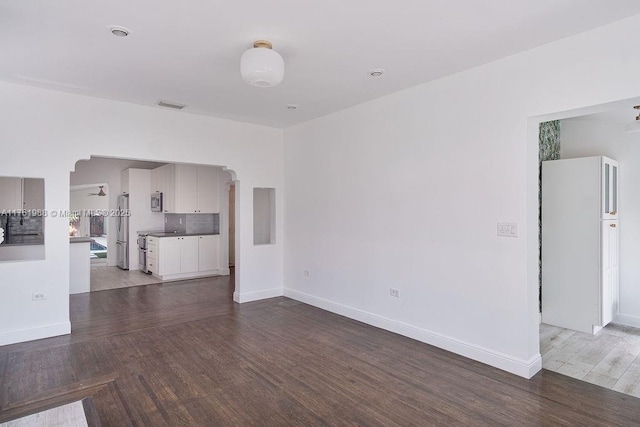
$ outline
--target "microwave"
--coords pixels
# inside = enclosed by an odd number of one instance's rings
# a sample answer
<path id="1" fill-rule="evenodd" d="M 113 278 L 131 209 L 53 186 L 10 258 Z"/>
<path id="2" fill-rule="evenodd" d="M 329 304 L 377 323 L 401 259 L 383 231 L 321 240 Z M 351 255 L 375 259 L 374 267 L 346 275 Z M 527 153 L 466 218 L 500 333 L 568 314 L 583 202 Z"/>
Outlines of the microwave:
<path id="1" fill-rule="evenodd" d="M 163 210 L 163 193 L 157 192 L 151 194 L 151 211 L 154 212 L 162 212 Z"/>

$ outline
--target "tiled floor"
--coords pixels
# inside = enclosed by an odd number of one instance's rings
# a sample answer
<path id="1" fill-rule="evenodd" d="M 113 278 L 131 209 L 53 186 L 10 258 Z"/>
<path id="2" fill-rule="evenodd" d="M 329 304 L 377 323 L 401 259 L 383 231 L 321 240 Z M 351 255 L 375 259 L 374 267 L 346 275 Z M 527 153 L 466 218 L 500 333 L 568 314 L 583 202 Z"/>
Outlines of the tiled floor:
<path id="1" fill-rule="evenodd" d="M 123 270 L 117 267 L 111 267 L 104 265 L 94 265 L 92 262 L 90 273 L 90 288 L 92 292 L 97 291 L 135 286 L 152 284 L 161 282 L 161 280 L 151 275 L 147 275 L 139 270 Z"/>
<path id="2" fill-rule="evenodd" d="M 616 325 L 609 325 L 595 335 L 569 330 L 545 324 L 540 324 L 540 348 L 543 360 L 543 368 L 640 398 L 640 329 Z"/>

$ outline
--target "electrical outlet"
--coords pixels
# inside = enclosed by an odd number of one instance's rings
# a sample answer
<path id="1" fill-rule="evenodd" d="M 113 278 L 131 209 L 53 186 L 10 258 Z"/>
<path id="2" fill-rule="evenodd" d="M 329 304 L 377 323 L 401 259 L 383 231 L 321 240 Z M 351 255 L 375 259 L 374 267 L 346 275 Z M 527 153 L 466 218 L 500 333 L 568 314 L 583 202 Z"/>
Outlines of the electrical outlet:
<path id="1" fill-rule="evenodd" d="M 394 297 L 399 298 L 399 290 L 394 288 L 390 288 L 390 296 Z"/>
<path id="2" fill-rule="evenodd" d="M 311 274 L 309 270 L 304 270 L 304 276 L 309 277 L 311 276 Z"/>
<path id="3" fill-rule="evenodd" d="M 47 294 L 42 292 L 38 292 L 36 293 L 32 293 L 32 300 L 35 301 L 39 301 L 44 300 L 47 298 Z"/>

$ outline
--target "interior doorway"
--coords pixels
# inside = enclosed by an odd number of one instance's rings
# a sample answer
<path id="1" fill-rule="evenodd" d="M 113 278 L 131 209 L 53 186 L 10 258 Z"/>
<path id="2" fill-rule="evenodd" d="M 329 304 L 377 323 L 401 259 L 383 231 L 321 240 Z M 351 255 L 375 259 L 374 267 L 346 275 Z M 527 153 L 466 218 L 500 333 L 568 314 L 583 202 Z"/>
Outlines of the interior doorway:
<path id="1" fill-rule="evenodd" d="M 198 165 L 188 165 L 99 157 L 92 156 L 88 159 L 78 161 L 70 176 L 71 212 L 80 208 L 79 215 L 70 219 L 70 236 L 90 238 L 90 270 L 87 291 L 96 291 L 160 283 L 182 279 L 158 277 L 159 272 L 145 271 L 146 264 L 141 267 L 138 232 L 164 233 L 168 232 L 207 236 L 203 241 L 219 240 L 220 244 L 201 244 L 210 255 L 200 256 L 196 254 L 191 266 L 201 264 L 209 266 L 220 264 L 220 268 L 208 267 L 203 272 L 198 266 L 193 273 L 203 275 L 229 275 L 228 255 L 229 231 L 235 236 L 235 206 L 227 206 L 231 199 L 236 203 L 235 196 L 231 198 L 225 190 L 231 186 L 235 189 L 235 173 L 220 166 Z M 205 200 L 198 195 L 198 203 L 204 200 L 210 203 L 213 198 L 220 198 L 219 210 L 183 214 L 164 211 L 157 212 L 151 209 L 151 196 L 159 183 L 153 181 L 152 172 L 167 165 L 185 168 L 203 168 L 203 173 L 197 175 L 198 179 L 206 184 L 200 187 L 209 194 Z M 126 216 L 128 230 L 123 240 L 127 247 L 128 264 L 125 269 L 117 267 L 116 241 L 121 245 L 123 236 L 119 236 L 117 224 L 124 219 L 117 216 L 118 197 L 124 194 L 128 194 L 129 210 Z M 220 262 L 213 264 L 209 260 L 219 258 Z M 94 206 L 96 200 L 104 205 Z M 235 262 L 235 237 L 233 244 Z"/>
<path id="2" fill-rule="evenodd" d="M 567 161 L 571 159 L 584 160 L 603 156 L 620 162 L 620 215 L 616 230 L 620 230 L 620 252 L 621 264 L 625 270 L 621 272 L 618 296 L 620 304 L 611 304 L 613 321 L 595 333 L 586 333 L 554 323 L 544 316 L 545 305 L 549 302 L 550 294 L 545 294 L 545 278 L 541 273 L 541 316 L 539 323 L 539 343 L 543 368 L 610 389 L 640 397 L 640 332 L 638 318 L 628 313 L 640 312 L 634 302 L 633 293 L 640 291 L 640 283 L 634 277 L 640 275 L 640 268 L 634 260 L 640 253 L 640 243 L 635 245 L 634 229 L 640 229 L 640 219 L 635 212 L 635 206 L 640 207 L 640 194 L 635 190 L 636 161 L 640 169 L 640 152 L 634 148 L 640 143 L 640 133 L 628 132 L 635 124 L 635 114 L 633 108 L 640 100 L 627 100 L 546 117 L 537 121 L 536 125 L 551 120 L 559 120 L 560 139 L 557 159 Z M 596 189 L 596 197 L 602 198 L 606 193 Z M 601 298 L 601 306 L 607 302 L 604 294 Z M 604 234 L 599 233 L 601 241 L 605 242 Z M 542 260 L 541 272 L 546 268 Z M 543 157 L 541 147 L 537 154 Z M 605 173 L 599 178 L 604 182 Z M 606 218 L 599 218 L 604 224 Z M 541 203 L 543 211 L 546 204 Z M 537 144 L 539 135 L 535 135 Z"/>

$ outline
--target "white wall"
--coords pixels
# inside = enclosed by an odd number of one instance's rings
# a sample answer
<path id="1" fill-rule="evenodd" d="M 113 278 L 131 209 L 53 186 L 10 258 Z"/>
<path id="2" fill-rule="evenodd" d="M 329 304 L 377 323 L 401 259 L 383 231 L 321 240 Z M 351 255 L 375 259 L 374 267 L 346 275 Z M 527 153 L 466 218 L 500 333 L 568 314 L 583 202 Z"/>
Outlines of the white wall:
<path id="1" fill-rule="evenodd" d="M 620 315 L 615 322 L 640 328 L 640 133 L 626 133 L 625 124 L 598 122 L 581 119 L 570 119 L 561 121 L 561 158 L 568 158 L 604 155 L 618 161 L 620 166 L 619 173 L 620 263 Z"/>
<path id="2" fill-rule="evenodd" d="M 526 377 L 541 369 L 539 350 L 537 270 L 537 128 L 539 121 L 562 116 L 571 110 L 640 95 L 637 77 L 640 72 L 640 15 L 461 73 L 362 104 L 285 130 L 285 295 L 413 337 Z M 519 238 L 497 237 L 498 221 L 519 223 Z M 400 298 L 390 297 L 390 287 L 400 289 Z"/>
<path id="3" fill-rule="evenodd" d="M 0 142 L 4 147 L 19 145 L 21 149 L 12 151 L 12 155 L 0 157 L 0 176 L 36 176 L 45 178 L 45 208 L 51 210 L 69 210 L 70 192 L 69 174 L 79 158 L 88 159 L 91 155 L 165 162 L 181 162 L 227 166 L 236 173 L 239 204 L 238 218 L 236 280 L 236 300 L 243 301 L 281 294 L 282 288 L 282 243 L 256 249 L 252 242 L 252 188 L 258 186 L 282 188 L 282 131 L 272 128 L 76 95 L 8 83 L 0 83 Z M 45 261 L 0 263 L 0 345 L 69 332 L 69 253 L 68 218 L 50 217 L 46 219 Z M 47 292 L 47 301 L 32 302 L 32 292 Z"/>

